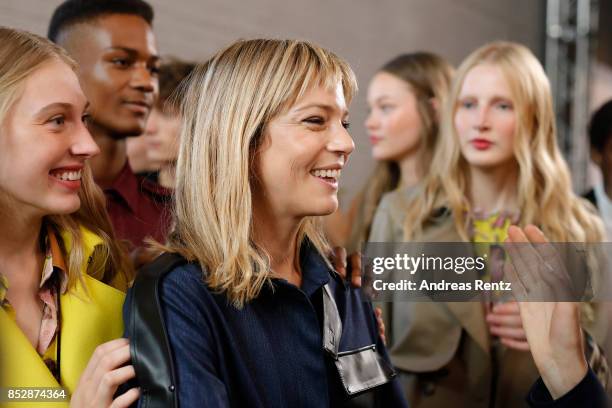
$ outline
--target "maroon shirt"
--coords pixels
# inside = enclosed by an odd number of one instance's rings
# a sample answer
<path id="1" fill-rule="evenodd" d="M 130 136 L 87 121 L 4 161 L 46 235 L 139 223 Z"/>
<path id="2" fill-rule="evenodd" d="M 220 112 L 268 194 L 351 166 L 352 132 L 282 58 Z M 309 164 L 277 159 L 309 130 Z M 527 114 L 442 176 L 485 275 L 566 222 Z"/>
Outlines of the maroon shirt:
<path id="1" fill-rule="evenodd" d="M 140 176 L 134 174 L 127 162 L 118 177 L 112 185 L 104 190 L 107 201 L 107 207 L 116 235 L 120 239 L 125 239 L 129 241 L 136 247 L 144 246 L 143 241 L 144 237 L 151 237 L 159 242 L 164 243 L 170 220 L 169 212 L 172 191 Z"/>

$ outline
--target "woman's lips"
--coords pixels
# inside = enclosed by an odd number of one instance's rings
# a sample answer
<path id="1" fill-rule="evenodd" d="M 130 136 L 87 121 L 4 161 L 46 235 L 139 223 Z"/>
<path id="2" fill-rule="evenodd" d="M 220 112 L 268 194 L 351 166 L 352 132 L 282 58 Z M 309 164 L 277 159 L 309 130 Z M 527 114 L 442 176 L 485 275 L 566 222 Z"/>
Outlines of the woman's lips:
<path id="1" fill-rule="evenodd" d="M 487 150 L 492 144 L 492 142 L 488 140 L 484 139 L 476 138 L 478 139 L 474 139 L 470 142 L 475 149 L 480 150 Z"/>
<path id="2" fill-rule="evenodd" d="M 378 143 L 382 140 L 382 137 L 373 135 L 370 135 L 369 138 L 370 142 L 372 145 L 376 145 Z"/>

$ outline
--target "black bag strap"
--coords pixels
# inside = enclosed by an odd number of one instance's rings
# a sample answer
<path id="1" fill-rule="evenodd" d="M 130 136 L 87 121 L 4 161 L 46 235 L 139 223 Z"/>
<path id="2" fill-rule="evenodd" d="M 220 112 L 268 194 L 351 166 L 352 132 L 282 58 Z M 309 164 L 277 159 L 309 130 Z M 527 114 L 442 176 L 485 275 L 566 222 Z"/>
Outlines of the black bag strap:
<path id="1" fill-rule="evenodd" d="M 175 384 L 175 377 L 172 356 L 160 303 L 159 290 L 159 285 L 163 277 L 169 272 L 178 266 L 187 263 L 186 259 L 176 253 L 164 253 L 139 271 L 131 289 L 132 294 L 128 310 L 129 316 L 130 349 L 132 361 L 140 388 L 140 408 L 164 408 L 171 407 L 178 408 L 178 401 Z"/>

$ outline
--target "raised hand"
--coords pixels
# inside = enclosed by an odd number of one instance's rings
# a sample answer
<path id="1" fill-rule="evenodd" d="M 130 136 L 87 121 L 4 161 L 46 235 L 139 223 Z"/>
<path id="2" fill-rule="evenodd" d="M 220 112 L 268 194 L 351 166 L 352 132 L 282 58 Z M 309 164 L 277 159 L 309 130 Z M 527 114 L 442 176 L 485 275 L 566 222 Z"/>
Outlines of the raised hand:
<path id="1" fill-rule="evenodd" d="M 523 327 L 537 368 L 552 397 L 556 399 L 568 392 L 585 377 L 588 367 L 584 353 L 584 349 L 580 318 L 579 304 L 567 302 L 535 302 L 523 301 L 518 303 Z M 561 261 L 555 261 L 552 247 L 544 235 L 537 227 L 530 225 L 523 230 L 517 227 L 510 227 L 508 233 L 507 246 L 512 262 L 507 264 L 505 273 L 512 283 L 513 289 L 523 299 L 528 299 L 530 295 L 540 296 L 554 294 L 564 297 L 572 293 L 571 283 L 564 268 L 560 270 L 551 270 L 556 266 L 563 266 Z M 540 262 L 546 262 L 545 268 Z M 555 282 L 554 277 L 560 279 Z"/>
<path id="2" fill-rule="evenodd" d="M 128 340 L 122 338 L 103 343 L 97 347 L 87 365 L 72 396 L 70 406 L 74 408 L 127 408 L 139 398 L 140 393 L 138 388 L 132 388 L 113 400 L 113 397 L 118 387 L 122 384 L 135 377 L 135 371 L 133 365 L 124 365 L 130 361 L 130 353 Z"/>

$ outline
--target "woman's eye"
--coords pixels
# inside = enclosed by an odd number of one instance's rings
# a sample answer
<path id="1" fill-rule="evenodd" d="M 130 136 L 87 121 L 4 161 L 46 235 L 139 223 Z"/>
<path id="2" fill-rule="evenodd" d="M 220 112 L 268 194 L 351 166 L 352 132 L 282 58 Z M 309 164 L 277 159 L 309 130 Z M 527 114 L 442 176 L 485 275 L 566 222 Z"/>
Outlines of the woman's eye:
<path id="1" fill-rule="evenodd" d="M 345 129 L 349 129 L 350 127 L 350 122 L 346 121 L 344 121 L 343 120 L 342 125 Z"/>
<path id="2" fill-rule="evenodd" d="M 508 110 L 512 110 L 513 108 L 512 104 L 510 103 L 505 102 L 501 102 L 497 105 L 500 110 L 504 110 L 504 111 Z"/>
<path id="3" fill-rule="evenodd" d="M 466 109 L 470 109 L 475 107 L 475 103 L 472 101 L 462 101 L 460 104 L 461 107 Z"/>
<path id="4" fill-rule="evenodd" d="M 314 116 L 316 117 L 310 117 L 304 120 L 304 122 L 311 124 L 319 125 L 323 125 L 325 121 L 324 120 L 322 117 Z"/>
<path id="5" fill-rule="evenodd" d="M 394 106 L 390 105 L 381 105 L 380 108 L 383 113 L 387 113 L 393 110 Z"/>
<path id="6" fill-rule="evenodd" d="M 57 115 L 48 120 L 47 123 L 49 123 L 55 126 L 62 126 L 65 122 L 65 117 L 61 115 Z"/>

